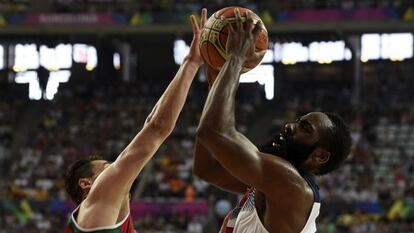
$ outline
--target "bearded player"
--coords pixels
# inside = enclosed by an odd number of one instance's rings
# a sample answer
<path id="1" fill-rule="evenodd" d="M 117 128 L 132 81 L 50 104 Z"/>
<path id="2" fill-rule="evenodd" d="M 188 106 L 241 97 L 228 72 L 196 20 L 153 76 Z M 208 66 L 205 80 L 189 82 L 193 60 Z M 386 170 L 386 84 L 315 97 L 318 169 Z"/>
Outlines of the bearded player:
<path id="1" fill-rule="evenodd" d="M 144 166 L 155 153 L 163 142 L 171 133 L 186 99 L 191 84 L 202 62 L 198 47 L 201 30 L 205 22 L 207 12 L 203 8 L 199 25 L 194 16 L 191 17 L 193 32 L 193 40 L 190 47 L 190 51 L 177 73 L 147 118 L 141 130 L 124 150 L 120 154 L 113 163 L 98 159 L 79 160 L 70 166 L 65 177 L 67 191 L 71 197 L 78 205 L 70 217 L 65 233 L 93 232 L 106 233 L 134 233 L 133 223 L 130 215 L 129 192 L 132 184 Z"/>
<path id="2" fill-rule="evenodd" d="M 254 51 L 256 40 L 262 28 L 260 22 L 254 25 L 250 11 L 246 13 L 246 28 L 243 28 L 240 12 L 235 9 L 237 28 L 229 24 L 229 35 L 226 47 L 228 58 L 211 87 L 207 98 L 197 132 L 193 172 L 201 178 L 227 191 L 238 193 L 245 193 L 237 207 L 228 214 L 223 223 L 221 233 L 239 233 L 243 232 L 256 233 L 311 233 L 316 232 L 316 225 L 315 221 L 319 213 L 320 203 L 318 189 L 312 176 L 326 174 L 337 168 L 345 159 L 350 152 L 351 144 L 350 131 L 341 118 L 334 114 L 318 112 L 312 112 L 299 118 L 294 122 L 286 124 L 279 137 L 272 142 L 266 149 L 261 151 L 236 129 L 235 122 L 235 97 L 243 64 L 250 59 L 255 59 L 261 55 Z M 209 79 L 214 80 L 214 74 L 210 70 Z"/>

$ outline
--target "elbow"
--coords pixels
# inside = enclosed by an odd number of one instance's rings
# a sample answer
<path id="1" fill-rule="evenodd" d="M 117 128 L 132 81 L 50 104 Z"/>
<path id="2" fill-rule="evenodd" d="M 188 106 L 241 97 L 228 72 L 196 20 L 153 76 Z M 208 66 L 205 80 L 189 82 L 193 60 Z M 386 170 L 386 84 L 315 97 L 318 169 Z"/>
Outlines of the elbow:
<path id="1" fill-rule="evenodd" d="M 220 134 L 220 132 L 219 132 L 214 129 L 207 126 L 200 125 L 197 130 L 196 133 L 196 137 L 200 144 L 202 144 L 205 148 L 209 148 L 209 145 L 217 139 Z"/>
<path id="2" fill-rule="evenodd" d="M 214 169 L 207 167 L 200 165 L 202 166 L 193 166 L 193 174 L 199 178 L 209 183 L 213 183 L 217 181 L 214 178 Z"/>
<path id="3" fill-rule="evenodd" d="M 194 165 L 192 169 L 194 175 L 201 179 L 206 181 L 206 177 L 207 175 L 205 170 L 207 169 L 204 169 L 200 166 L 196 166 Z"/>
<path id="4" fill-rule="evenodd" d="M 206 146 L 202 146 L 201 142 L 198 132 L 200 131 L 197 131 L 197 133 L 195 143 L 195 147 L 193 153 L 193 163 L 192 170 L 193 174 L 199 178 L 208 182 L 212 181 L 211 180 L 211 176 L 215 169 L 218 163 L 213 156 L 208 150 Z"/>
<path id="5" fill-rule="evenodd" d="M 199 125 L 199 127 L 197 129 L 196 134 L 196 138 L 200 141 L 204 140 L 207 136 L 208 137 L 209 130 L 208 127 L 207 127 L 203 125 Z"/>
<path id="6" fill-rule="evenodd" d="M 200 124 L 196 132 L 196 136 L 203 145 L 207 147 L 206 143 L 215 141 L 216 142 L 220 139 L 226 139 L 234 137 L 236 132 L 235 128 L 231 127 L 226 127 L 220 128 L 213 126 L 208 125 L 204 125 Z"/>
<path id="7" fill-rule="evenodd" d="M 205 124 L 200 124 L 198 128 L 197 127 L 196 136 L 199 141 L 204 142 L 208 139 L 214 138 L 224 133 L 224 132 L 221 131 L 212 126 Z"/>

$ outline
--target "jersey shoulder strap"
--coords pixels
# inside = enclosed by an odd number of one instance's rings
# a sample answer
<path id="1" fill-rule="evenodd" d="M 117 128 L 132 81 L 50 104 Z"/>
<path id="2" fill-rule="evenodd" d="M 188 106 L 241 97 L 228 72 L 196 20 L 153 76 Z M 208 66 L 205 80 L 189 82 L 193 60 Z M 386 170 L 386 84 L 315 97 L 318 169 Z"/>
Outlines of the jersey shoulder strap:
<path id="1" fill-rule="evenodd" d="M 129 213 L 128 215 L 124 220 L 117 224 L 113 226 L 107 227 L 100 227 L 88 229 L 85 229 L 79 226 L 76 222 L 75 218 L 77 214 L 79 207 L 78 206 L 72 213 L 69 218 L 67 226 L 65 230 L 65 233 L 122 233 L 122 225 L 129 216 Z"/>
<path id="2" fill-rule="evenodd" d="M 305 173 L 301 173 L 301 175 L 305 180 L 308 184 L 312 190 L 314 195 L 314 202 L 320 203 L 321 202 L 320 197 L 319 188 L 315 181 L 313 176 Z"/>

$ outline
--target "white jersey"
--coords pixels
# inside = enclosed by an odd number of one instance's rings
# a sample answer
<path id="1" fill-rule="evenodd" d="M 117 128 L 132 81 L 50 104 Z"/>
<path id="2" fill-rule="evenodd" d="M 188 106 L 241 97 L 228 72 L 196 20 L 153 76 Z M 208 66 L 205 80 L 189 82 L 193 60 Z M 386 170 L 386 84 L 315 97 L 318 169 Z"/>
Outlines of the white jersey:
<path id="1" fill-rule="evenodd" d="M 220 233 L 269 233 L 265 228 L 262 223 L 259 217 L 255 207 L 255 190 L 256 189 L 252 188 L 248 190 L 239 203 L 238 206 L 229 213 L 224 220 Z M 310 176 L 302 175 L 312 189 L 314 193 L 314 198 L 315 200 L 311 211 L 306 223 L 304 227 L 299 233 L 315 233 L 317 229 L 316 226 L 316 219 L 319 215 L 320 205 L 318 188 L 313 180 Z"/>

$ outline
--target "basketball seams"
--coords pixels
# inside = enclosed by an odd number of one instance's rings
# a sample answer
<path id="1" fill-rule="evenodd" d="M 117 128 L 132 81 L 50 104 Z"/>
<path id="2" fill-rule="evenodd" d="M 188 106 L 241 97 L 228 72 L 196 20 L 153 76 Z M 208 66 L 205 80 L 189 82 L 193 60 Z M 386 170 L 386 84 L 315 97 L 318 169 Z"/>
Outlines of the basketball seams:
<path id="1" fill-rule="evenodd" d="M 226 53 L 226 42 L 228 38 L 229 30 L 228 26 L 225 22 L 231 23 L 235 27 L 237 27 L 237 20 L 234 14 L 234 9 L 238 8 L 242 15 L 241 20 L 244 26 L 247 19 L 246 15 L 247 9 L 238 7 L 229 7 L 221 9 L 215 13 L 208 19 L 203 28 L 200 43 L 201 54 L 206 64 L 217 70 L 220 69 L 228 57 Z M 255 51 L 261 51 L 267 49 L 268 44 L 267 31 L 260 17 L 253 13 L 252 17 L 253 21 L 253 24 L 262 23 L 262 32 L 260 32 L 258 39 L 255 45 Z M 262 59 L 255 61 L 249 62 L 243 65 L 242 74 L 252 69 L 257 65 L 261 63 Z M 225 17 L 225 21 L 221 19 Z"/>
<path id="2" fill-rule="evenodd" d="M 210 49 L 208 49 L 209 44 L 210 44 L 211 44 L 210 37 L 210 36 L 212 32 L 210 29 L 208 32 L 207 38 L 207 42 L 205 43 L 208 43 L 206 46 L 207 50 L 206 51 L 208 60 L 206 61 L 209 61 L 210 64 L 208 65 L 213 66 L 213 64 L 211 64 L 213 60 L 212 58 L 211 60 L 210 53 Z"/>

